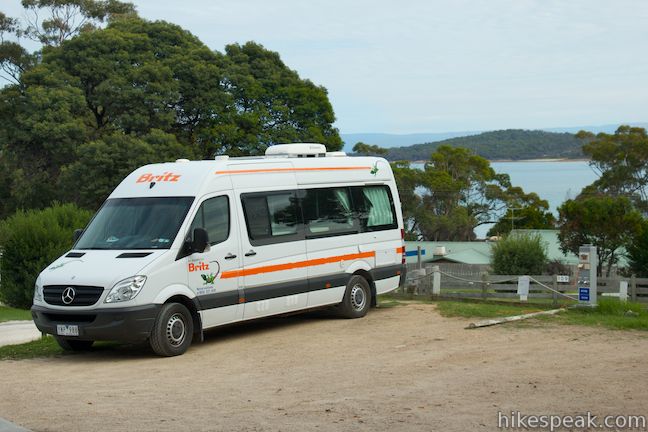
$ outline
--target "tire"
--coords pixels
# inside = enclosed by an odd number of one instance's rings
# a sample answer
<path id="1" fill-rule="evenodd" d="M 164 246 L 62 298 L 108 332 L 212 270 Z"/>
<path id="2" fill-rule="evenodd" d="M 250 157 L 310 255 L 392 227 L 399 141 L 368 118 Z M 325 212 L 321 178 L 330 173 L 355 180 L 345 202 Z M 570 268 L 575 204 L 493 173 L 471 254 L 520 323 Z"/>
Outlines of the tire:
<path id="1" fill-rule="evenodd" d="M 364 317 L 369 309 L 371 304 L 371 290 L 369 284 L 365 278 L 358 275 L 352 276 L 347 285 L 346 291 L 342 302 L 339 306 L 339 315 L 345 318 L 351 319 Z"/>
<path id="2" fill-rule="evenodd" d="M 72 339 L 56 336 L 55 335 L 55 339 L 61 348 L 67 351 L 75 351 L 77 352 L 82 351 L 86 351 L 90 350 L 94 342 L 93 340 L 82 340 Z"/>
<path id="3" fill-rule="evenodd" d="M 154 323 L 149 340 L 151 347 L 156 354 L 167 357 L 180 355 L 186 352 L 192 342 L 193 332 L 193 320 L 190 312 L 184 305 L 177 303 L 171 303 L 163 305 Z"/>

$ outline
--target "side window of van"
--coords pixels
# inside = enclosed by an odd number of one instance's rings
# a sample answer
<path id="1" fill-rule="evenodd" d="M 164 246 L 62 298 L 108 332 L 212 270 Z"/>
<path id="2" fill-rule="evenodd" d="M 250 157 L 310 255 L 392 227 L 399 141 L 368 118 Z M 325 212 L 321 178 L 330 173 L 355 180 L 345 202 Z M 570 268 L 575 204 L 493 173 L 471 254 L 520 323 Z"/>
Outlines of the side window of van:
<path id="1" fill-rule="evenodd" d="M 387 186 L 378 185 L 376 186 L 370 186 L 352 187 L 352 192 L 355 210 L 361 226 L 362 231 L 373 231 L 397 229 L 397 222 L 394 204 L 391 192 Z"/>
<path id="2" fill-rule="evenodd" d="M 205 229 L 208 234 L 210 244 L 213 245 L 224 241 L 229 237 L 230 223 L 229 201 L 227 196 L 221 196 L 205 200 L 201 205 L 191 225 L 190 234 L 195 228 L 200 227 Z"/>
<path id="3" fill-rule="evenodd" d="M 284 191 L 242 194 L 242 201 L 249 238 L 253 246 L 297 240 L 304 237 L 301 228 L 301 216 L 299 210 L 296 191 Z"/>
<path id="4" fill-rule="evenodd" d="M 334 235 L 338 234 L 349 233 L 357 229 L 356 224 L 354 223 L 352 203 L 349 189 L 345 187 L 339 187 L 337 188 L 332 188 L 310 189 L 303 191 L 303 197 L 301 203 L 308 236 L 310 237 Z"/>

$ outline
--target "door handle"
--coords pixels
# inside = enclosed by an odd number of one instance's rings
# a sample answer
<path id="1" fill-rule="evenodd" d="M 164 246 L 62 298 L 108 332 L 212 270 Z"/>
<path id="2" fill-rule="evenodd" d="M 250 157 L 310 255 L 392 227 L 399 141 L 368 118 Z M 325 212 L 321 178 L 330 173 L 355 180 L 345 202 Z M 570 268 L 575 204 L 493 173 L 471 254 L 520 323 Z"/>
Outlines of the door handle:
<path id="1" fill-rule="evenodd" d="M 253 250 L 251 250 L 246 253 L 245 254 L 246 257 L 255 256 L 256 254 L 257 253 Z"/>
<path id="2" fill-rule="evenodd" d="M 224 258 L 224 259 L 228 260 L 233 259 L 237 257 L 237 255 L 233 254 L 231 252 L 227 254 Z"/>

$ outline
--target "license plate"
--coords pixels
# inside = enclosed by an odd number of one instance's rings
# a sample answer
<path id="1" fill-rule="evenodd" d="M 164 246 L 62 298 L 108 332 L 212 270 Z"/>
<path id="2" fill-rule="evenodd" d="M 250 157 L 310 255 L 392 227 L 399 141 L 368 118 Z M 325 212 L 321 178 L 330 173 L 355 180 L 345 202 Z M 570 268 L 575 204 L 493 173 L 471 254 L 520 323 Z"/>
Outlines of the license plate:
<path id="1" fill-rule="evenodd" d="M 57 335 L 64 336 L 79 336 L 79 329 L 78 325 L 57 325 Z"/>

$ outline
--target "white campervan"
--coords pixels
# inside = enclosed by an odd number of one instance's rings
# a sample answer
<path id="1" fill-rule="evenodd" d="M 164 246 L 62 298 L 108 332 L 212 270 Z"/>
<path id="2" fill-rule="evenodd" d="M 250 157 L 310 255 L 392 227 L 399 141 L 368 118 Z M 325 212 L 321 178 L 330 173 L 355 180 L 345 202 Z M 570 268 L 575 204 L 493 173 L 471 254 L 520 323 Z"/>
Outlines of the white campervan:
<path id="1" fill-rule="evenodd" d="M 193 340 L 202 340 L 203 329 L 266 316 L 335 305 L 342 316 L 352 318 L 363 317 L 378 295 L 396 289 L 405 277 L 403 223 L 394 176 L 386 159 L 371 157 L 347 157 L 343 152 L 327 152 L 322 144 L 288 144 L 271 146 L 263 157 L 232 158 L 221 156 L 209 161 L 180 161 L 142 166 L 133 172 L 114 190 L 85 229 L 76 231 L 74 248 L 42 271 L 36 282 L 32 315 L 39 330 L 54 335 L 62 348 L 74 350 L 88 349 L 95 340 L 148 341 L 157 354 L 169 356 L 184 353 Z"/>

